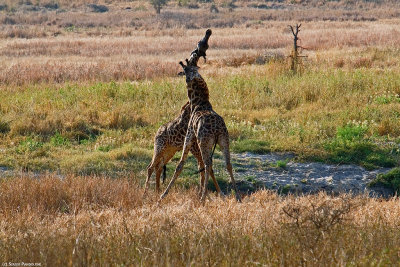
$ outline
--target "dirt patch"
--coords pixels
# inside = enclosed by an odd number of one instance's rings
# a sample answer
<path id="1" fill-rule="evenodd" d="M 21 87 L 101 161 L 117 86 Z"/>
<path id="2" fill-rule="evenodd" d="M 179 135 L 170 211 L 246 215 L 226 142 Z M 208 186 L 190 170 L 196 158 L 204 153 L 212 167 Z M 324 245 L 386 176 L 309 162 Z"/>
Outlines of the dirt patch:
<path id="1" fill-rule="evenodd" d="M 377 174 L 389 171 L 389 169 L 385 168 L 369 171 L 357 165 L 333 165 L 316 162 L 303 163 L 294 161 L 295 154 L 289 153 L 271 153 L 263 155 L 258 155 L 250 153 L 232 154 L 237 179 L 248 180 L 254 180 L 265 186 L 266 188 L 276 190 L 283 193 L 308 194 L 316 193 L 322 191 L 333 194 L 345 193 L 362 194 L 368 194 L 371 196 L 388 197 L 394 194 L 390 189 L 379 187 L 369 188 L 368 184 L 375 178 Z"/>

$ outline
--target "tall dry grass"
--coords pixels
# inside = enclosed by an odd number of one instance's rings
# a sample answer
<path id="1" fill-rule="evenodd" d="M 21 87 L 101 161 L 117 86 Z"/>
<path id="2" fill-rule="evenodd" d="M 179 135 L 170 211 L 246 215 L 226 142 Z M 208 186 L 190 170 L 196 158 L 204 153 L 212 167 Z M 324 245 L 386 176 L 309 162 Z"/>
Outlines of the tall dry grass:
<path id="1" fill-rule="evenodd" d="M 128 179 L 115 180 L 97 177 L 68 177 L 63 180 L 50 175 L 41 179 L 17 177 L 1 181 L 0 194 L 0 238 L 0 258 L 7 262 L 39 262 L 45 266 L 61 265 L 66 266 L 122 265 L 147 266 L 234 266 L 283 265 L 287 266 L 378 265 L 393 266 L 399 263 L 399 235 L 400 213 L 398 199 L 382 200 L 360 197 L 319 195 L 296 197 L 291 196 L 283 197 L 268 191 L 260 191 L 244 199 L 243 203 L 237 203 L 232 196 L 222 199 L 212 196 L 203 206 L 198 202 L 196 192 L 175 190 L 160 204 L 156 203 L 157 196 L 152 194 L 146 199 L 141 198 L 143 191 Z"/>
<path id="2" fill-rule="evenodd" d="M 133 37 L 82 37 L 78 35 L 71 35 L 66 37 L 0 40 L 0 82 L 8 84 L 24 84 L 46 82 L 61 83 L 71 81 L 98 81 L 151 79 L 158 77 L 175 76 L 179 69 L 178 62 L 188 56 L 187 51 L 191 51 L 193 44 L 204 34 L 204 30 L 194 30 L 174 29 L 169 30 L 135 31 Z M 340 67 L 341 53 L 349 49 L 363 47 L 373 47 L 394 49 L 399 42 L 398 20 L 376 22 L 331 22 L 317 23 L 313 22 L 304 24 L 301 33 L 301 45 L 306 48 L 310 60 L 325 58 L 326 50 L 343 50 L 331 65 L 336 63 Z M 211 48 L 208 54 L 209 62 L 218 69 L 222 66 L 240 66 L 244 64 L 265 63 L 262 57 L 266 54 L 279 55 L 281 59 L 288 53 L 291 42 L 291 35 L 287 26 L 287 22 L 275 22 L 267 27 L 255 28 L 234 28 L 214 29 L 214 33 L 210 41 Z M 316 68 L 322 66 L 315 64 Z"/>

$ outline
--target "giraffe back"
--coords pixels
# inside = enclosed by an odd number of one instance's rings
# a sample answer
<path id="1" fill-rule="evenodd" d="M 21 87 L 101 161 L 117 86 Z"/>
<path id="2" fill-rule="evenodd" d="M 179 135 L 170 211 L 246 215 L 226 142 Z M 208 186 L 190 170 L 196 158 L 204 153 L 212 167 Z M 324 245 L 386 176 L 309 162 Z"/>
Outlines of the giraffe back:
<path id="1" fill-rule="evenodd" d="M 169 146 L 182 147 L 183 145 L 185 136 L 187 131 L 188 125 L 190 118 L 191 108 L 188 101 L 182 108 L 180 114 L 176 118 L 169 122 L 161 126 L 158 130 L 155 137 L 155 144 L 158 146 Z"/>

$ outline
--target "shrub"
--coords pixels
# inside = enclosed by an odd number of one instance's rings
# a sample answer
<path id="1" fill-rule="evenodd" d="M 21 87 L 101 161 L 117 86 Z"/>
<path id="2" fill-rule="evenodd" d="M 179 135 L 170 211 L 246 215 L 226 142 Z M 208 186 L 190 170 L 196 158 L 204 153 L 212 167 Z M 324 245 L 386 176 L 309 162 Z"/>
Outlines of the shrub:
<path id="1" fill-rule="evenodd" d="M 285 159 L 287 160 L 278 160 L 276 163 L 276 167 L 278 168 L 285 169 L 287 165 L 287 164 L 289 161 L 289 159 Z"/>
<path id="2" fill-rule="evenodd" d="M 69 144 L 70 143 L 68 139 L 60 134 L 60 133 L 57 132 L 51 137 L 50 142 L 53 146 L 64 146 Z"/>
<path id="3" fill-rule="evenodd" d="M 92 9 L 92 12 L 99 13 L 104 13 L 109 11 L 108 7 L 103 5 L 89 4 L 88 7 Z"/>
<path id="4" fill-rule="evenodd" d="M 0 133 L 8 133 L 10 131 L 10 127 L 8 122 L 0 121 Z"/>
<path id="5" fill-rule="evenodd" d="M 393 189 L 398 195 L 400 192 L 400 168 L 397 167 L 384 174 L 380 174 L 368 185 L 371 187 L 382 185 L 382 186 Z"/>
<path id="6" fill-rule="evenodd" d="M 160 12 L 163 6 L 165 6 L 167 4 L 168 0 L 150 0 L 151 5 L 153 6 L 156 11 L 157 14 L 160 14 Z"/>

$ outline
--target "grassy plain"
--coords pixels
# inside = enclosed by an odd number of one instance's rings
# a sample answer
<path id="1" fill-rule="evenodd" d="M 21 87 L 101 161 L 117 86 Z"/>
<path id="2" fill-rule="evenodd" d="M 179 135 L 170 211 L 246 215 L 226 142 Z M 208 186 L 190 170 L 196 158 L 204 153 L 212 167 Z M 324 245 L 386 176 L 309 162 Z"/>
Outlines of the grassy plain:
<path id="1" fill-rule="evenodd" d="M 90 12 L 86 1 L 57 1 L 58 7 L 51 9 L 44 0 L 30 5 L 24 2 L 6 1 L 7 6 L 0 13 L 0 166 L 20 171 L 51 172 L 38 180 L 23 174 L 0 179 L 0 260 L 7 261 L 40 262 L 44 265 L 91 265 L 198 266 L 213 265 L 224 266 L 293 265 L 314 266 L 347 265 L 351 266 L 394 265 L 399 263 L 399 199 L 383 200 L 344 196 L 279 196 L 273 192 L 259 191 L 238 204 L 229 195 L 225 200 L 212 197 L 203 207 L 198 201 L 193 185 L 197 183 L 195 161 L 190 160 L 177 187 L 159 207 L 156 203 L 157 196 L 152 193 L 145 199 L 141 198 L 146 165 L 151 161 L 153 137 L 159 126 L 175 117 L 187 99 L 184 79 L 175 75 L 180 71 L 177 63 L 187 57 L 208 26 L 213 29 L 207 63 L 201 62 L 201 73 L 209 85 L 211 101 L 215 110 L 224 117 L 230 134 L 232 152 L 294 151 L 298 160 L 315 160 L 337 164 L 354 163 L 369 169 L 398 166 L 400 158 L 400 39 L 398 5 L 397 1 L 330 1 L 320 7 L 319 1 L 278 2 L 275 8 L 254 8 L 262 2 L 235 2 L 236 8 L 229 9 L 229 3 L 215 2 L 221 12 L 209 13 L 210 4 L 199 4 L 199 9 L 190 9 L 187 2 L 177 3 L 171 1 L 158 17 L 146 1 L 98 2 L 110 7 L 107 13 Z M 288 57 L 292 38 L 287 25 L 298 21 L 302 21 L 301 44 L 305 48 L 300 72 L 296 75 L 289 70 Z M 380 177 L 380 183 L 398 188 L 398 168 L 391 173 Z M 215 158 L 217 178 L 223 183 L 224 174 L 218 150 Z M 168 171 L 170 175 L 180 155 L 176 155 Z"/>

